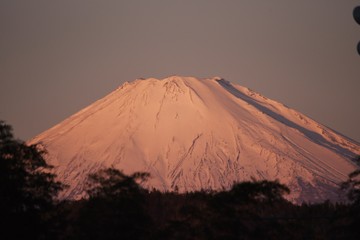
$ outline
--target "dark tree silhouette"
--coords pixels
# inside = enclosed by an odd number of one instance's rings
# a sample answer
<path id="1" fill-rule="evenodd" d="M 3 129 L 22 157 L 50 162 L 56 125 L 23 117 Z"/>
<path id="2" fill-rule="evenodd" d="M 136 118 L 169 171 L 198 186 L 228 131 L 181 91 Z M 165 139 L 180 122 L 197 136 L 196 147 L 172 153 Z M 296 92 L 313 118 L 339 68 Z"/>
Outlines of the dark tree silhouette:
<path id="1" fill-rule="evenodd" d="M 348 217 L 348 222 L 346 227 L 345 228 L 347 232 L 351 232 L 351 238 L 354 239 L 360 239 L 360 233 L 359 229 L 360 223 L 360 170 L 359 168 L 349 174 L 349 176 L 348 180 L 341 185 L 342 189 L 346 190 L 348 199 L 350 200 L 351 204 L 349 213 L 347 217 Z M 360 165 L 360 156 L 359 156 L 355 158 L 355 161 L 359 167 Z"/>
<path id="2" fill-rule="evenodd" d="M 278 201 L 284 201 L 283 195 L 291 193 L 288 187 L 279 183 L 278 181 L 270 181 L 266 180 L 258 181 L 252 180 L 254 181 L 247 181 L 234 184 L 229 192 L 223 192 L 219 193 L 219 197 L 226 197 L 225 201 L 231 203 L 241 203 L 245 204 L 260 203 L 272 203 Z"/>
<path id="3" fill-rule="evenodd" d="M 46 163 L 43 156 L 45 152 L 36 145 L 28 145 L 21 141 L 14 139 L 12 132 L 12 127 L 3 121 L 0 121 L 0 214 L 2 231 L 0 231 L 1 239 L 11 238 L 12 239 L 32 239 L 39 238 L 41 234 L 45 231 L 43 227 L 45 214 L 48 211 L 54 206 L 54 199 L 58 193 L 64 186 L 55 180 L 55 175 L 50 172 L 51 166 Z"/>
<path id="4" fill-rule="evenodd" d="M 149 177 L 149 173 L 135 173 L 130 176 L 125 175 L 120 171 L 113 168 L 100 170 L 97 173 L 89 175 L 87 191 L 89 198 L 82 207 L 76 229 L 74 239 L 146 239 L 149 230 L 150 218 L 147 213 L 145 207 L 145 194 L 148 192 L 142 188 L 138 183 L 145 180 Z"/>
<path id="5" fill-rule="evenodd" d="M 341 188 L 347 191 L 347 193 L 348 199 L 355 205 L 356 205 L 360 206 L 360 169 L 357 169 L 349 174 L 349 177 L 347 181 L 342 184 Z M 359 166 L 360 164 L 360 156 L 358 156 L 355 160 L 355 161 Z"/>
<path id="6" fill-rule="evenodd" d="M 87 185 L 87 192 L 90 198 L 112 198 L 127 197 L 137 195 L 144 191 L 140 184 L 147 180 L 150 176 L 149 173 L 137 172 L 129 176 L 114 168 L 109 168 L 107 169 L 103 169 L 94 174 L 90 174 L 88 178 Z"/>

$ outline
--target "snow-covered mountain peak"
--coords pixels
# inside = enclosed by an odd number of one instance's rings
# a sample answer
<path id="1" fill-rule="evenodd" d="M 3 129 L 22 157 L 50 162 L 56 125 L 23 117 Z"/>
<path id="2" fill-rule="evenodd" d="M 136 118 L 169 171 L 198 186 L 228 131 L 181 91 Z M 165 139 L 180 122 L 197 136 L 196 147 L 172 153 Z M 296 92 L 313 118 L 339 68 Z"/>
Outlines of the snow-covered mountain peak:
<path id="1" fill-rule="evenodd" d="M 125 83 L 118 89 L 33 139 L 30 143 L 41 142 L 49 152 L 48 157 L 49 162 L 54 165 L 59 178 L 71 186 L 61 197 L 76 198 L 83 196 L 83 187 L 87 174 L 102 168 L 112 166 L 121 169 L 126 173 L 137 171 L 147 171 L 152 176 L 146 187 L 164 190 L 172 190 L 189 191 L 209 188 L 214 189 L 229 188 L 236 181 L 248 180 L 252 178 L 273 180 L 277 179 L 291 188 L 292 193 L 288 198 L 296 202 L 306 201 L 339 200 L 338 184 L 346 178 L 348 173 L 356 168 L 351 159 L 360 153 L 359 144 L 335 132 L 300 113 L 249 89 L 232 83 L 219 77 L 199 79 L 192 77 L 171 76 L 160 80 L 155 78 L 141 79 Z"/>

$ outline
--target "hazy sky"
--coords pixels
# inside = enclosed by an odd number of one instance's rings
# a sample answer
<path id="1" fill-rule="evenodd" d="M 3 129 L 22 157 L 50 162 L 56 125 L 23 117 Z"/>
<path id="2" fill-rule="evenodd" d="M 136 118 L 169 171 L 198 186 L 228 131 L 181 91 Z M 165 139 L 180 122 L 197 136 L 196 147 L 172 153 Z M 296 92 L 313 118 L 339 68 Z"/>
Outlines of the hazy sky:
<path id="1" fill-rule="evenodd" d="M 355 6 L 360 5 L 360 1 L 344 0 L 283 0 L 263 1 L 251 0 L 217 1 L 205 0 L 173 1 L 169 0 L 119 1 L 62 0 L 56 1 L 0 0 L 0 119 L 5 120 L 14 127 L 16 136 L 26 140 L 47 129 L 110 92 L 123 83 L 141 77 L 154 77 L 161 78 L 171 75 L 180 75 L 202 77 L 220 76 L 230 81 L 250 88 L 268 97 L 281 102 L 360 142 L 360 57 L 355 50 L 360 37 L 360 26 L 353 20 L 352 13 Z"/>

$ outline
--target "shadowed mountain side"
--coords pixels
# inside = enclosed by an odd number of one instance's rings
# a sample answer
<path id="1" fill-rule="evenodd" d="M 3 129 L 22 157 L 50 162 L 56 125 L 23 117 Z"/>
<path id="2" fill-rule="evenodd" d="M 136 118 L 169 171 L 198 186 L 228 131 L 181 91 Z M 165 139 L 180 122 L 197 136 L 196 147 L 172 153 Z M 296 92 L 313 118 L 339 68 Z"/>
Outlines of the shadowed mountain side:
<path id="1" fill-rule="evenodd" d="M 238 90 L 234 87 L 227 81 L 223 79 L 220 79 L 216 81 L 225 89 L 234 96 L 242 100 L 243 100 L 275 120 L 284 124 L 289 127 L 293 128 L 299 131 L 306 136 L 309 140 L 314 142 L 324 147 L 331 149 L 338 154 L 343 155 L 350 159 L 353 159 L 357 156 L 354 153 L 340 146 L 334 144 L 328 141 L 321 135 L 313 131 L 307 129 L 297 124 L 283 116 L 262 105 L 255 100 L 247 96 Z"/>

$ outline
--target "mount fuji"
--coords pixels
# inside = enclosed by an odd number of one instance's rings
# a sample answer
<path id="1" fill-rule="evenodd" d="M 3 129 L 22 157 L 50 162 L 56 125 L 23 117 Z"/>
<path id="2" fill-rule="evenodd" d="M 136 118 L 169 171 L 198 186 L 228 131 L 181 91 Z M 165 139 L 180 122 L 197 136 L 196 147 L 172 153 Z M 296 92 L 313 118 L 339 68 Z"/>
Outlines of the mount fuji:
<path id="1" fill-rule="evenodd" d="M 137 80 L 125 83 L 114 91 L 55 126 L 32 139 L 29 143 L 40 143 L 47 151 L 46 159 L 52 165 L 59 179 L 70 186 L 59 197 L 70 199 L 78 199 L 85 196 L 84 188 L 87 175 L 102 168 L 113 167 L 130 174 L 136 171 L 149 172 L 152 177 L 143 185 L 150 189 L 154 188 L 163 191 L 172 191 L 177 190 L 181 192 L 205 189 L 220 190 L 229 188 L 236 182 L 253 179 L 277 180 L 291 188 L 291 193 L 287 198 L 293 202 L 319 202 L 328 199 L 335 201 L 341 200 L 339 193 L 339 183 L 347 179 L 347 175 L 358 167 L 351 161 L 360 153 L 360 144 L 280 103 L 267 98 L 247 88 L 237 85 L 218 77 L 203 79 L 188 77 L 172 76 L 161 80 L 153 78 Z"/>

